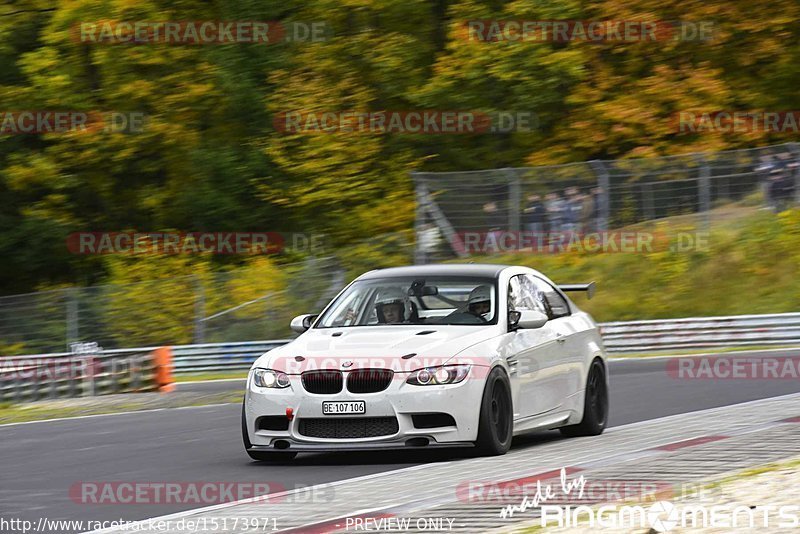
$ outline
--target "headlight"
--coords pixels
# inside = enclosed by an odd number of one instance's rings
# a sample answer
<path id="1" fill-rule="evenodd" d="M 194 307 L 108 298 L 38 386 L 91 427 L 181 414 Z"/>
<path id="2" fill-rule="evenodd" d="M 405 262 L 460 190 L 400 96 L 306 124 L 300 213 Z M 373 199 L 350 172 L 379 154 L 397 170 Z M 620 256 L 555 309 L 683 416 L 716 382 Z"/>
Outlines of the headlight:
<path id="1" fill-rule="evenodd" d="M 434 385 L 453 384 L 458 383 L 464 380 L 468 374 L 470 369 L 470 365 L 450 365 L 446 366 L 432 367 L 419 369 L 411 373 L 406 382 L 413 385 Z"/>
<path id="2" fill-rule="evenodd" d="M 269 388 L 287 388 L 290 384 L 289 378 L 286 373 L 269 369 L 258 368 L 254 370 L 253 379 L 255 386 Z"/>

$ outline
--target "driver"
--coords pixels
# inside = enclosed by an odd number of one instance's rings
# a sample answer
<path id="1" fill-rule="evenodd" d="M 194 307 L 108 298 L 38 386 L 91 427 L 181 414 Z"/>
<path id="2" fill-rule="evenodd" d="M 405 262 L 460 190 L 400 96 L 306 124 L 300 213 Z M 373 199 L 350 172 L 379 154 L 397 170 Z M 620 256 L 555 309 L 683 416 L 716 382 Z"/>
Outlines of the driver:
<path id="1" fill-rule="evenodd" d="M 388 288 L 380 291 L 376 299 L 375 307 L 379 323 L 387 324 L 400 323 L 407 321 L 410 317 L 410 302 L 407 295 L 400 290 L 395 288 Z"/>
<path id="2" fill-rule="evenodd" d="M 486 319 L 486 314 L 490 313 L 491 305 L 491 291 L 489 287 L 490 286 L 482 285 L 473 289 L 470 294 L 468 300 L 467 312 L 471 314 Z"/>

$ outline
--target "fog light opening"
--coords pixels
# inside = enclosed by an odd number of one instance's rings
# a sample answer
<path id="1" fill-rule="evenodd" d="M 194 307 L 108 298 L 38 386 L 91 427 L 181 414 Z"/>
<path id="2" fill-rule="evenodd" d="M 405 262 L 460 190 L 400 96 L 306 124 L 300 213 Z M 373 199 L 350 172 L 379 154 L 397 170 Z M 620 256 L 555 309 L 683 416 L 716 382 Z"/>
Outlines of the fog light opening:
<path id="1" fill-rule="evenodd" d="M 405 445 L 408 447 L 424 447 L 428 445 L 430 440 L 428 438 L 420 437 L 416 437 L 410 439 L 406 441 Z"/>
<path id="2" fill-rule="evenodd" d="M 284 440 L 278 440 L 274 442 L 274 447 L 277 449 L 281 449 L 281 450 L 290 448 L 290 444 L 288 441 Z"/>

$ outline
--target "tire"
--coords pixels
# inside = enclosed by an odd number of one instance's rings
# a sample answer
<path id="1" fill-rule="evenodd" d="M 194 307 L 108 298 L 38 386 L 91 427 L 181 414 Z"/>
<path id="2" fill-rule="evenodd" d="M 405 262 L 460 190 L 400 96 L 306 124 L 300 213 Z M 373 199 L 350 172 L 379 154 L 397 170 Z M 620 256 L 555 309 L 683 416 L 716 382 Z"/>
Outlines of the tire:
<path id="1" fill-rule="evenodd" d="M 559 429 L 562 435 L 569 437 L 592 436 L 600 435 L 605 429 L 608 417 L 608 392 L 605 369 L 603 363 L 597 359 L 592 362 L 587 379 L 583 418 L 579 424 L 563 427 Z"/>
<path id="2" fill-rule="evenodd" d="M 475 443 L 477 453 L 482 456 L 492 456 L 503 455 L 509 450 L 513 435 L 513 410 L 509 382 L 506 374 L 499 368 L 495 368 L 490 373 L 487 379 L 482 398 L 479 421 L 478 438 Z"/>
<path id="3" fill-rule="evenodd" d="M 248 436 L 244 405 L 243 403 L 242 408 L 241 422 L 243 443 L 246 452 L 252 460 L 266 462 L 282 462 L 292 460 L 297 454 L 297 452 L 277 451 L 255 451 L 251 450 L 252 446 Z"/>

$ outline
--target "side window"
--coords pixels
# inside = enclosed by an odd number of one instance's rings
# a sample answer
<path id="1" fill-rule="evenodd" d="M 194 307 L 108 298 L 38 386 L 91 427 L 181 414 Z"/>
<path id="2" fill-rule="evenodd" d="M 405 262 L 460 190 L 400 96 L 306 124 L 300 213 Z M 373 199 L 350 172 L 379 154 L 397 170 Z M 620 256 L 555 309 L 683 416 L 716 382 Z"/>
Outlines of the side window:
<path id="1" fill-rule="evenodd" d="M 543 293 L 539 291 L 534 278 L 523 275 L 518 275 L 510 278 L 508 301 L 510 310 L 535 310 L 549 315 Z"/>
<path id="2" fill-rule="evenodd" d="M 552 319 L 570 315 L 570 309 L 566 299 L 563 298 L 553 286 L 541 279 L 531 275 L 525 275 L 525 278 L 530 280 L 530 283 L 534 285 L 538 294 L 540 294 L 545 306 L 547 315 Z"/>

